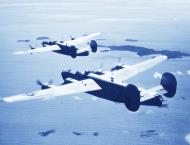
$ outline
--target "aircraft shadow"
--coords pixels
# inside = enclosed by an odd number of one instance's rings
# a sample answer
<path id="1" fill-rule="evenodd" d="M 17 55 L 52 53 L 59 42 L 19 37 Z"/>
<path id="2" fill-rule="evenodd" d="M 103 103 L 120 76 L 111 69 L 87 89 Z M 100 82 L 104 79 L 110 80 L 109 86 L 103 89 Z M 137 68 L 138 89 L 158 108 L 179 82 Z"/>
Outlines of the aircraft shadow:
<path id="1" fill-rule="evenodd" d="M 148 130 L 146 131 L 142 131 L 140 135 L 142 138 L 149 137 L 151 137 L 159 135 L 156 131 L 157 130 Z"/>

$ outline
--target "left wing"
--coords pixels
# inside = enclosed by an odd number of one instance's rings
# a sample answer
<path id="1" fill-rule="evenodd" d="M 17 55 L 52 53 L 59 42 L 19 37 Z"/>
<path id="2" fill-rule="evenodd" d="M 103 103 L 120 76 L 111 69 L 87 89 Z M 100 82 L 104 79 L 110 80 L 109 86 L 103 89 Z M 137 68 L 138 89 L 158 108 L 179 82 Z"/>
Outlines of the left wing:
<path id="1" fill-rule="evenodd" d="M 14 54 L 28 54 L 37 53 L 48 52 L 57 50 L 61 50 L 61 48 L 57 45 L 50 45 L 52 46 L 40 47 L 25 51 L 20 51 L 12 53 Z"/>
<path id="2" fill-rule="evenodd" d="M 65 42 L 61 45 L 65 45 L 70 46 L 72 45 L 75 46 L 89 40 L 95 37 L 100 35 L 102 33 L 98 32 L 96 33 L 95 33 L 79 38 L 77 38 L 73 40 L 63 41 Z"/>
<path id="3" fill-rule="evenodd" d="M 76 80 L 71 83 L 63 85 L 57 86 L 55 86 L 51 88 L 37 91 L 29 93 L 21 94 L 15 96 L 11 96 L 3 98 L 2 99 L 3 102 L 11 103 L 12 102 L 22 101 L 36 99 L 48 99 L 48 98 L 60 96 L 72 94 L 86 92 L 96 90 L 100 90 L 101 88 L 94 80 L 90 79 L 85 79 L 87 80 L 77 81 Z"/>

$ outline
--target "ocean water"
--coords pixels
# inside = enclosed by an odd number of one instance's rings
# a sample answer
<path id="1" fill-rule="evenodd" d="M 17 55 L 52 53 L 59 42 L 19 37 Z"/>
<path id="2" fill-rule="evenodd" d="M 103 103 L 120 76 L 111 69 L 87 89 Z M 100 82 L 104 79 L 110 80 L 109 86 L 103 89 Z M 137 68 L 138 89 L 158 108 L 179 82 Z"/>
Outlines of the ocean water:
<path id="1" fill-rule="evenodd" d="M 73 59 L 67 56 L 51 53 L 27 55 L 13 55 L 13 51 L 26 50 L 30 49 L 26 43 L 17 42 L 17 40 L 27 39 L 31 40 L 31 44 L 35 46 L 40 46 L 40 41 L 35 39 L 40 36 L 47 36 L 53 39 L 70 39 L 70 34 L 74 37 L 79 37 L 84 34 L 88 34 L 99 31 L 103 34 L 98 38 L 106 39 L 97 41 L 101 45 L 125 45 L 127 44 L 152 48 L 159 50 L 165 49 L 173 51 L 179 51 L 190 53 L 189 47 L 190 33 L 189 25 L 190 23 L 190 2 L 187 0 L 159 0 L 155 1 L 145 0 L 109 0 L 80 1 L 74 0 L 57 0 L 53 1 L 47 0 L 40 1 L 35 1 L 2 0 L 0 4 L 0 40 L 1 44 L 0 63 L 0 97 L 8 96 L 39 89 L 35 82 L 38 79 L 46 82 L 52 79 L 56 85 L 62 82 L 60 75 L 61 71 L 69 69 L 78 70 L 91 70 L 104 69 L 108 70 L 115 65 L 119 61 L 131 65 L 150 58 L 150 56 L 142 57 L 137 56 L 136 53 L 115 51 L 109 52 L 98 52 L 87 57 L 80 57 Z M 159 84 L 159 80 L 153 77 L 155 72 L 162 73 L 168 71 L 174 73 L 178 81 L 178 87 L 176 96 L 171 99 L 165 99 L 168 106 L 163 108 L 143 106 L 136 113 L 132 113 L 127 110 L 123 104 L 118 104 L 91 96 L 87 94 L 81 94 L 59 97 L 48 101 L 38 100 L 8 104 L 0 103 L 0 145 L 106 145 L 185 145 L 189 143 L 186 137 L 190 132 L 190 115 L 189 111 L 190 100 L 189 96 L 190 68 L 190 58 L 183 58 L 181 59 L 170 59 L 147 71 L 127 81 L 128 82 L 147 89 Z M 56 132 L 43 137 L 37 133 L 54 129 Z M 126 42 L 125 39 L 135 39 L 139 42 Z M 76 132 L 82 135 L 77 135 L 72 132 Z"/>

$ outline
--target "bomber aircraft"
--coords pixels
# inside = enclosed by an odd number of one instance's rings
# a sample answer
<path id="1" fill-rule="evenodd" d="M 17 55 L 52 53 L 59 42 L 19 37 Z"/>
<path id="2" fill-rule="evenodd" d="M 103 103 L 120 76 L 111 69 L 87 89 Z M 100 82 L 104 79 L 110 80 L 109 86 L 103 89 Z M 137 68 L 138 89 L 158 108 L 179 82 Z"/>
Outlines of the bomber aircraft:
<path id="1" fill-rule="evenodd" d="M 92 51 L 94 54 L 97 50 L 97 42 L 94 40 L 92 40 L 91 39 L 101 34 L 102 33 L 99 32 L 95 33 L 78 38 L 72 38 L 71 40 L 61 41 L 43 41 L 42 44 L 43 47 L 36 47 L 36 48 L 29 45 L 31 49 L 27 51 L 22 51 L 14 52 L 14 54 L 30 54 L 37 53 L 50 52 L 50 51 L 65 55 L 68 55 L 72 57 L 72 58 L 76 58 L 78 56 L 88 56 L 90 51 Z M 76 46 L 82 43 L 90 41 L 89 46 L 88 46 L 84 48 L 79 48 Z"/>
<path id="2" fill-rule="evenodd" d="M 109 71 L 102 70 L 100 71 L 94 71 L 74 72 L 70 70 L 60 72 L 64 82 L 57 86 L 49 84 L 51 83 L 44 84 L 38 81 L 38 83 L 41 87 L 42 90 L 32 92 L 13 96 L 5 97 L 1 99 L 4 102 L 10 103 L 15 102 L 36 99 L 43 99 L 47 100 L 58 96 L 62 96 L 85 92 L 92 95 L 115 102 L 120 103 L 124 103 L 127 109 L 134 112 L 138 110 L 141 105 L 147 105 L 158 106 L 162 105 L 163 99 L 162 97 L 163 95 L 169 98 L 173 97 L 176 93 L 177 81 L 174 75 L 168 72 L 163 73 L 161 79 L 160 84 L 152 88 L 146 90 L 136 86 L 137 85 L 129 84 L 123 82 L 134 76 L 154 66 L 167 59 L 167 57 L 162 55 L 147 60 L 140 63 L 133 65 L 129 65 L 131 66 L 125 64 L 121 65 L 117 65 Z"/>

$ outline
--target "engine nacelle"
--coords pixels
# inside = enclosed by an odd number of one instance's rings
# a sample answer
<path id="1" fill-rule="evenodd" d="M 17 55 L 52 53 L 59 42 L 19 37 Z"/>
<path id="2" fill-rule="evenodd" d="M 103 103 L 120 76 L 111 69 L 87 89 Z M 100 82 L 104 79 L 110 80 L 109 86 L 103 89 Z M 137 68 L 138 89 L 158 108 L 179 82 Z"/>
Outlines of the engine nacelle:
<path id="1" fill-rule="evenodd" d="M 134 112 L 138 110 L 140 106 L 140 92 L 136 86 L 131 84 L 130 84 L 128 85 L 127 85 L 122 93 L 122 97 L 126 107 L 127 107 L 127 109 Z"/>
<path id="2" fill-rule="evenodd" d="M 71 51 L 71 57 L 74 58 L 76 58 L 77 54 L 77 50 L 75 46 L 72 45 L 71 48 L 72 53 Z"/>
<path id="3" fill-rule="evenodd" d="M 177 82 L 176 78 L 173 74 L 166 72 L 162 75 L 161 81 L 160 83 L 167 92 L 167 93 L 164 94 L 165 96 L 170 98 L 174 96 L 176 93 L 177 86 Z"/>
<path id="4" fill-rule="evenodd" d="M 47 89 L 52 87 L 51 86 L 50 84 L 54 81 L 52 80 L 51 80 L 47 83 L 43 83 L 39 80 L 36 81 L 36 82 L 41 88 L 41 90 Z"/>
<path id="5" fill-rule="evenodd" d="M 57 41 L 44 41 L 41 43 L 44 48 L 46 45 L 51 45 L 49 46 L 54 45 L 55 45 Z"/>
<path id="6" fill-rule="evenodd" d="M 77 56 L 88 56 L 89 55 L 89 51 L 85 51 L 83 52 L 77 53 Z"/>
<path id="7" fill-rule="evenodd" d="M 64 80 L 73 76 L 73 74 L 75 73 L 71 72 L 71 70 L 67 70 L 69 71 L 62 71 L 61 74 L 63 80 Z"/>
<path id="8" fill-rule="evenodd" d="M 123 64 L 117 64 L 115 67 L 111 68 L 111 71 L 119 70 L 123 68 L 124 68 Z"/>
<path id="9" fill-rule="evenodd" d="M 42 90 L 50 88 L 50 86 L 49 85 L 45 85 L 45 84 L 41 86 L 41 90 Z"/>
<path id="10" fill-rule="evenodd" d="M 94 54 L 97 50 L 97 42 L 94 40 L 93 39 L 90 43 L 91 50 Z"/>

